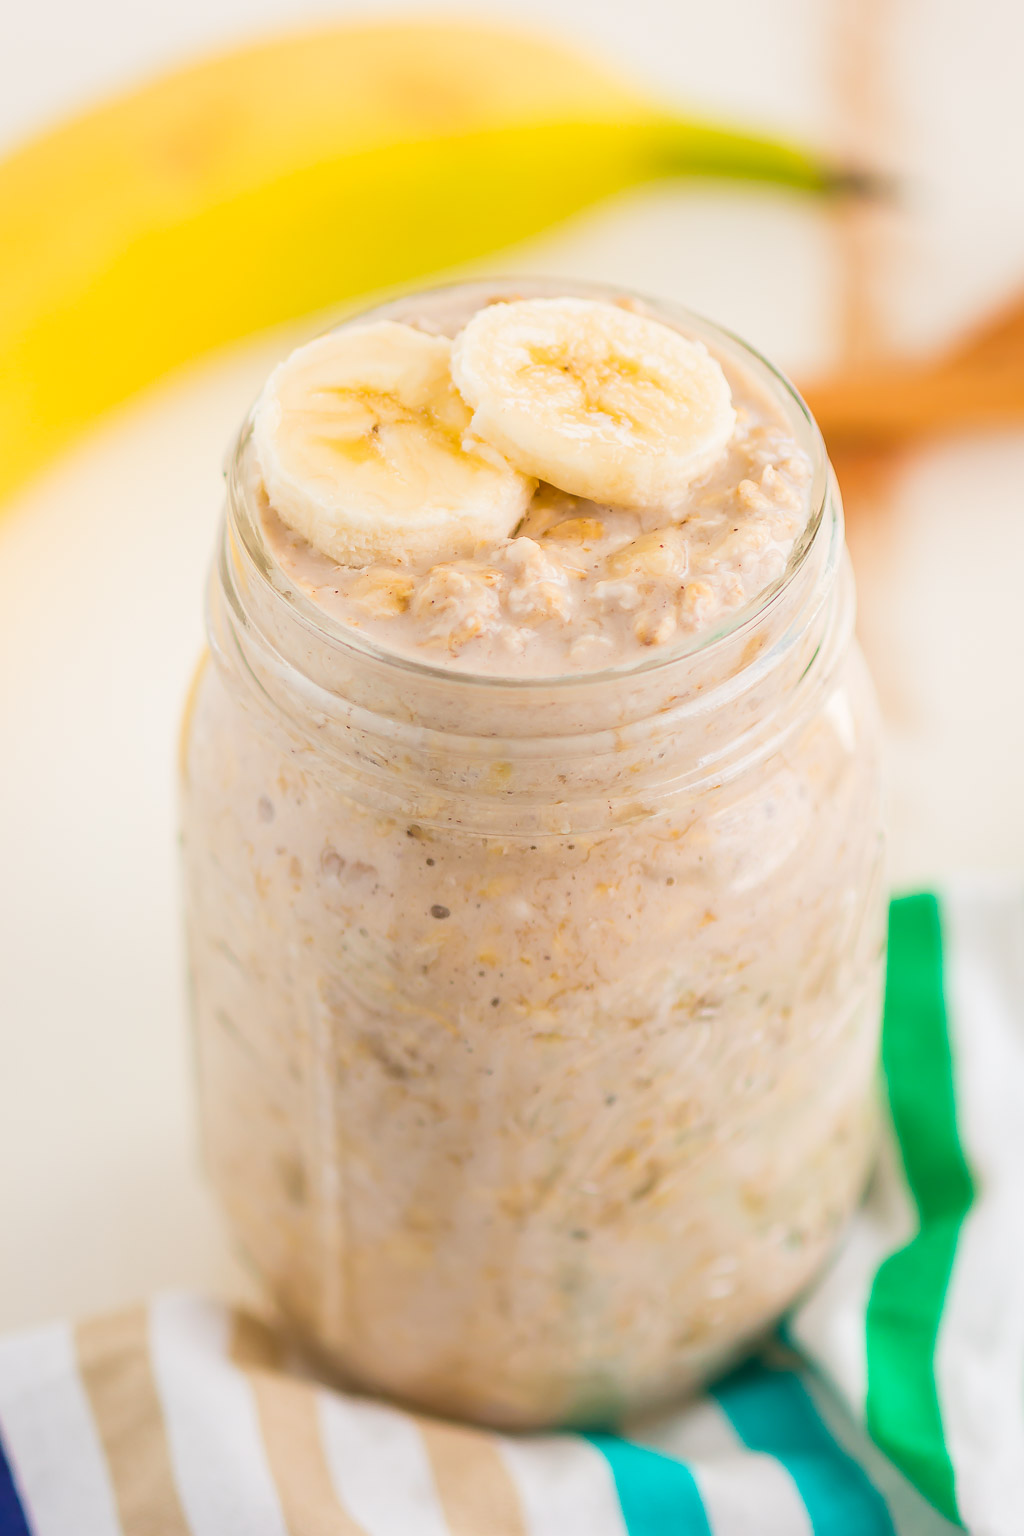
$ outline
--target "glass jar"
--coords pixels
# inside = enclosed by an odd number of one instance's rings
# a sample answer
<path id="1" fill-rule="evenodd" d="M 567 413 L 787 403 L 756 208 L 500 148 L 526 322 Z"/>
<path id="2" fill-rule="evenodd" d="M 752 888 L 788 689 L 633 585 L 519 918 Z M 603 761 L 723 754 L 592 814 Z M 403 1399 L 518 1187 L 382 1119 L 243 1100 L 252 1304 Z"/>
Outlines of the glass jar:
<path id="1" fill-rule="evenodd" d="M 248 429 L 237 447 L 209 601 L 210 653 L 192 689 L 184 741 L 184 875 L 207 1166 L 236 1237 L 290 1324 L 344 1380 L 444 1413 L 510 1427 L 600 1423 L 675 1396 L 710 1375 L 774 1320 L 820 1267 L 861 1190 L 869 1161 L 884 935 L 878 728 L 871 688 L 852 636 L 853 598 L 839 499 L 816 428 L 790 386 L 735 339 L 688 315 L 684 326 L 740 362 L 772 390 L 814 466 L 812 519 L 782 578 L 749 610 L 691 648 L 617 671 L 525 681 L 478 677 L 381 651 L 291 586 L 268 552 L 247 477 Z"/>

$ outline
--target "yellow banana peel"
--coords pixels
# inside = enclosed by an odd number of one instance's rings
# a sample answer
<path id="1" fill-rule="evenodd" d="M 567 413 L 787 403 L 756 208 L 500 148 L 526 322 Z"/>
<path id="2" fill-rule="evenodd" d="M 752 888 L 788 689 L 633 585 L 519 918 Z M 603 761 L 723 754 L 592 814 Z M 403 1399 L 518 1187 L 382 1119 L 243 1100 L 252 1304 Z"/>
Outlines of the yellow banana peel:
<path id="1" fill-rule="evenodd" d="M 500 249 L 615 191 L 652 179 L 689 173 L 744 177 L 822 191 L 836 181 L 826 164 L 799 149 L 675 116 L 572 49 L 538 37 L 472 23 L 346 25 L 255 45 L 169 74 L 61 125 L 0 162 L 0 496 L 12 489 L 99 413 L 183 360 L 249 332 Z"/>

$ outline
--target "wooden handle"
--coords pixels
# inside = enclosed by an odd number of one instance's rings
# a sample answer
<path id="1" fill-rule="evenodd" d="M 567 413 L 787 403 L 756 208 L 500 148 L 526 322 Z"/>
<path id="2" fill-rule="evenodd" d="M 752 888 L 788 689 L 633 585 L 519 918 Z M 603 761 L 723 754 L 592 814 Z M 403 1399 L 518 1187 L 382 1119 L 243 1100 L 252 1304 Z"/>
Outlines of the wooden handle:
<path id="1" fill-rule="evenodd" d="M 829 446 L 894 446 L 922 435 L 1024 425 L 1024 301 L 1019 300 L 971 335 L 952 354 L 933 362 L 882 364 L 810 385 L 804 392 Z"/>
<path id="2" fill-rule="evenodd" d="M 805 395 L 828 443 L 892 445 L 915 437 L 960 430 L 1024 425 L 1024 357 L 1019 365 L 931 369 L 893 365 L 839 378 L 809 388 Z"/>

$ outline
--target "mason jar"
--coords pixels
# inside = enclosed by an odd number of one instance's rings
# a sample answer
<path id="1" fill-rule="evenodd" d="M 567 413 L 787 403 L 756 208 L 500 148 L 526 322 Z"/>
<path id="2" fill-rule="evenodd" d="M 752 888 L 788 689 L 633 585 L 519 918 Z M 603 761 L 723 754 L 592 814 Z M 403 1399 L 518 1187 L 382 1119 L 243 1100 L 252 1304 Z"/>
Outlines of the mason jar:
<path id="1" fill-rule="evenodd" d="M 343 1381 L 448 1415 L 505 1426 L 596 1425 L 674 1397 L 710 1376 L 773 1322 L 820 1268 L 857 1199 L 869 1168 L 885 918 L 878 728 L 872 691 L 852 634 L 854 601 L 838 493 L 817 430 L 793 388 L 737 340 L 689 315 L 684 325 L 751 371 L 779 404 L 813 467 L 812 515 L 782 577 L 749 608 L 690 645 L 616 670 L 520 680 L 449 670 L 426 657 L 391 654 L 319 607 L 288 579 L 269 551 L 252 491 L 250 428 L 243 429 L 229 473 L 227 505 L 208 598 L 209 651 L 191 692 L 183 745 L 184 866 L 203 1135 L 208 1170 L 234 1235 L 289 1326 Z"/>

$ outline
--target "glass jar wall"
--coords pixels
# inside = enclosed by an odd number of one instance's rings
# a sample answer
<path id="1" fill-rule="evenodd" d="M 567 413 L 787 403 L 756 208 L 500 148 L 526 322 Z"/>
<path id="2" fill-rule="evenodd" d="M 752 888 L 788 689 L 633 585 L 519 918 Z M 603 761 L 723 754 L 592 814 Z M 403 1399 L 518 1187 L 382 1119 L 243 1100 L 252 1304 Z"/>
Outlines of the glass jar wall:
<path id="1" fill-rule="evenodd" d="M 248 434 L 239 441 L 210 599 L 211 652 L 193 688 L 184 741 L 185 876 L 204 1141 L 209 1171 L 236 1237 L 287 1319 L 344 1379 L 444 1413 L 514 1427 L 602 1422 L 671 1397 L 706 1377 L 776 1318 L 822 1263 L 862 1187 L 869 1161 L 884 929 L 878 734 L 872 693 L 852 637 L 852 594 L 838 498 L 814 426 L 781 381 L 747 353 L 781 400 L 814 464 L 814 517 L 782 580 L 724 633 L 624 670 L 554 679 L 490 679 L 383 652 L 318 611 L 274 566 L 250 490 Z"/>

